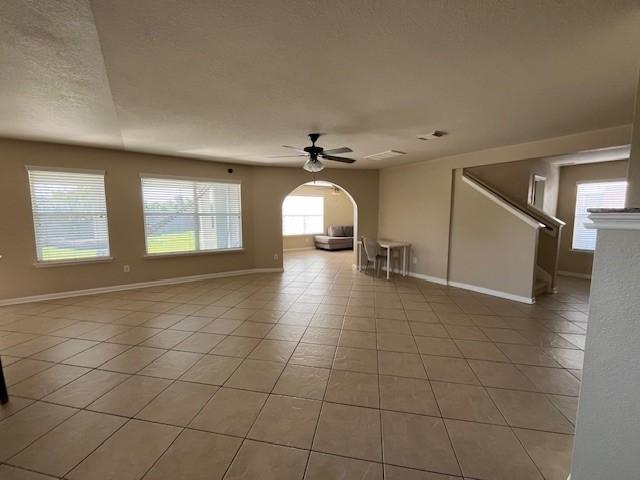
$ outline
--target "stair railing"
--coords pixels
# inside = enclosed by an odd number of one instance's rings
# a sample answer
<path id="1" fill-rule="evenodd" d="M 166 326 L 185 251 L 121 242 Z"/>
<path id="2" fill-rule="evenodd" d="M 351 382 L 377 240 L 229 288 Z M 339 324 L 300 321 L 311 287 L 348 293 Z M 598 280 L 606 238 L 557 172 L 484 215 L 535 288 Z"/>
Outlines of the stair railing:
<path id="1" fill-rule="evenodd" d="M 537 255 L 537 266 L 546 274 L 549 293 L 555 293 L 557 284 L 558 266 L 562 229 L 566 225 L 563 221 L 542 211 L 530 204 L 525 205 L 512 199 L 501 192 L 472 173 L 467 169 L 463 169 L 463 176 L 487 190 L 512 207 L 543 225 L 540 230 L 543 234 L 538 236 Z"/>

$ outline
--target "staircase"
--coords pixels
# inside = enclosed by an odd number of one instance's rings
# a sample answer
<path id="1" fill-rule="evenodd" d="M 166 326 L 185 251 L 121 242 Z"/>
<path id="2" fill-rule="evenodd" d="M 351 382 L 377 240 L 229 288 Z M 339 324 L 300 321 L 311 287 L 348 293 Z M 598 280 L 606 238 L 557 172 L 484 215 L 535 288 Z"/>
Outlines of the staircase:
<path id="1" fill-rule="evenodd" d="M 559 253 L 561 234 L 565 223 L 557 218 L 546 213 L 529 204 L 524 205 L 512 199 L 479 178 L 467 169 L 463 169 L 462 175 L 465 181 L 485 190 L 498 198 L 520 214 L 540 224 L 540 227 L 535 252 L 531 252 L 535 257 L 535 279 L 533 283 L 532 298 L 547 293 L 556 293 Z"/>
<path id="2" fill-rule="evenodd" d="M 549 293 L 550 286 L 548 282 L 545 280 L 541 280 L 543 279 L 536 278 L 535 284 L 534 285 L 533 296 L 536 297 L 545 293 Z"/>

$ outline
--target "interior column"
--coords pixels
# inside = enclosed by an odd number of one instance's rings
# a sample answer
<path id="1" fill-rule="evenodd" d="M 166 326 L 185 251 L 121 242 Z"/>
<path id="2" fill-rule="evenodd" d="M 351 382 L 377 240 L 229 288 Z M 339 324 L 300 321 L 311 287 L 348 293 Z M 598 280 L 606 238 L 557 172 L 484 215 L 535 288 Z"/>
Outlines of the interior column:
<path id="1" fill-rule="evenodd" d="M 628 181 L 628 192 L 625 209 L 593 211 L 590 216 L 598 232 L 592 277 L 589 318 L 586 340 L 584 366 L 575 435 L 571 480 L 600 480 L 604 479 L 633 480 L 640 478 L 640 103 L 640 90 L 636 96 L 636 106 Z"/>

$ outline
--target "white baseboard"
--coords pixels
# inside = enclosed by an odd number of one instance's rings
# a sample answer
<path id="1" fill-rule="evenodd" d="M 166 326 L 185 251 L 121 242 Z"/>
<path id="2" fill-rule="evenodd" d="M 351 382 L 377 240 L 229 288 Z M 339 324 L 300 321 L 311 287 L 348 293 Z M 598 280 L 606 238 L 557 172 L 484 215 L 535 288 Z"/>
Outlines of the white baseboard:
<path id="1" fill-rule="evenodd" d="M 445 286 L 449 286 L 459 288 L 493 296 L 519 302 L 522 303 L 531 304 L 535 303 L 535 298 L 520 296 L 506 292 L 499 291 L 462 283 L 449 281 L 444 278 L 432 276 L 415 272 L 409 272 L 408 276 Z M 401 274 L 401 270 L 397 269 L 392 269 L 392 272 L 396 274 Z M 382 271 L 386 273 L 386 268 L 383 266 Z"/>
<path id="2" fill-rule="evenodd" d="M 432 276 L 415 272 L 409 272 L 408 276 L 419 279 L 438 284 L 472 291 L 522 303 L 531 304 L 535 303 L 535 299 L 531 297 L 520 296 L 506 292 L 498 291 L 477 286 L 456 282 L 449 281 L 444 278 Z M 392 272 L 396 274 L 401 274 L 401 270 L 397 269 L 392 269 Z M 386 267 L 383 266 L 381 270 L 386 273 Z M 357 270 L 357 265 L 353 264 L 352 267 Z"/>
<path id="3" fill-rule="evenodd" d="M 307 247 L 303 247 L 295 248 L 283 249 L 283 252 L 299 251 L 310 250 L 314 250 L 315 248 L 315 246 L 311 246 Z"/>
<path id="4" fill-rule="evenodd" d="M 458 282 L 450 281 L 448 283 L 449 287 L 450 286 L 489 295 L 514 301 L 522 303 L 531 304 L 535 303 L 535 299 L 531 297 L 520 296 L 506 292 L 499 291 L 473 285 L 466 284 Z"/>
<path id="5" fill-rule="evenodd" d="M 283 272 L 283 268 L 256 268 L 250 269 L 212 273 L 163 279 L 154 281 L 126 284 L 88 289 L 61 292 L 0 300 L 0 306 L 28 303 L 80 296 L 100 294 L 158 286 L 170 285 L 195 282 L 203 280 L 262 273 L 279 273 Z"/>
<path id="6" fill-rule="evenodd" d="M 586 274 L 573 272 L 565 271 L 558 271 L 558 274 L 564 276 L 576 278 L 592 280 L 590 279 L 592 278 L 590 274 Z"/>
<path id="7" fill-rule="evenodd" d="M 430 282 L 446 286 L 448 281 L 444 278 L 409 271 L 407 274 L 408 276 Z M 402 271 L 394 267 L 391 271 L 392 273 L 401 275 Z M 380 269 L 384 272 L 386 272 L 386 267 L 384 266 Z"/>
<path id="8" fill-rule="evenodd" d="M 446 286 L 448 282 L 445 278 L 437 277 L 429 275 L 419 273 L 415 272 L 410 272 L 407 274 L 411 277 L 420 279 L 433 283 L 439 284 L 445 286 Z"/>

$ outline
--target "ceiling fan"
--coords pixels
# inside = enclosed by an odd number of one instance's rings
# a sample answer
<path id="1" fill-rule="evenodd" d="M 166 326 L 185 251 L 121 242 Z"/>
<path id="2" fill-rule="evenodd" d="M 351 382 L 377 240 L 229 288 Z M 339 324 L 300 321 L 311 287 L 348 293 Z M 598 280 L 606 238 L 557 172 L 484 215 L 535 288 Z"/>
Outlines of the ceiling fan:
<path id="1" fill-rule="evenodd" d="M 313 145 L 302 148 L 285 145 L 283 147 L 295 150 L 300 153 L 296 155 L 278 156 L 273 156 L 270 158 L 301 157 L 306 157 L 308 158 L 303 167 L 305 170 L 313 173 L 318 172 L 324 169 L 324 165 L 320 160 L 320 158 L 327 160 L 335 161 L 345 163 L 355 163 L 354 159 L 334 155 L 337 154 L 352 152 L 351 148 L 343 147 L 327 150 L 325 150 L 321 147 L 315 145 L 315 143 L 322 134 L 316 133 L 311 133 L 308 135 Z"/>

